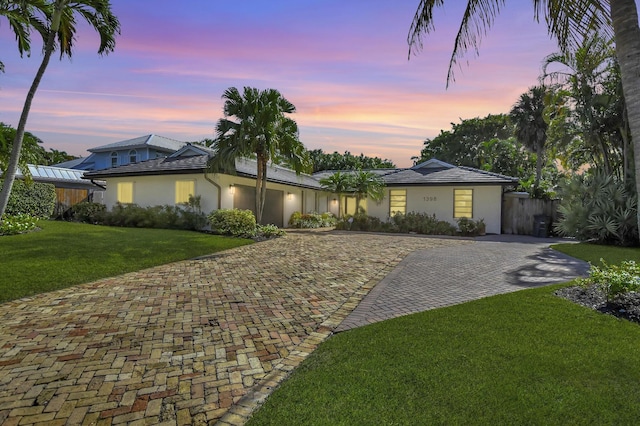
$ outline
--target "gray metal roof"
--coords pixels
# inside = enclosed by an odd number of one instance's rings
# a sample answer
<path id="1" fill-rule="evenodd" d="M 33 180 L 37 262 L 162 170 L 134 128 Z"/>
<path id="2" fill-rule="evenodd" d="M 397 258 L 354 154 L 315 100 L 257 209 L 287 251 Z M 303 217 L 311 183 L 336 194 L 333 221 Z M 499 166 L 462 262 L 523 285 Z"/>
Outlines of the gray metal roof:
<path id="1" fill-rule="evenodd" d="M 131 139 L 113 143 L 88 149 L 91 152 L 97 152 L 131 148 L 129 149 L 148 147 L 156 148 L 156 149 L 168 152 L 173 152 L 178 150 L 183 147 L 187 143 L 153 134 L 143 136 Z"/>

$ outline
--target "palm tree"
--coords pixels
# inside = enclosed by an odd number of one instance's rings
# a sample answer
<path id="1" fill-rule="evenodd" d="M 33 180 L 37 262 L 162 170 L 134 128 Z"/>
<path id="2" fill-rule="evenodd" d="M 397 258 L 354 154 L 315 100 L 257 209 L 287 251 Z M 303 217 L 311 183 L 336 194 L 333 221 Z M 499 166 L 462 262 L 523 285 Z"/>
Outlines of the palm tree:
<path id="1" fill-rule="evenodd" d="M 349 174 L 338 171 L 329 176 L 321 179 L 320 178 L 319 182 L 323 188 L 337 195 L 338 199 L 338 213 L 339 219 L 342 214 L 342 210 L 341 208 L 343 195 L 352 191 L 352 180 Z M 346 215 L 346 202 L 345 205 L 345 210 L 344 214 Z"/>
<path id="2" fill-rule="evenodd" d="M 21 56 L 25 54 L 29 55 L 31 50 L 31 43 L 30 32 L 34 29 L 40 33 L 44 39 L 46 36 L 46 26 L 42 20 L 50 6 L 43 0 L 24 0 L 20 1 L 0 1 L 0 16 L 4 16 L 7 20 L 11 30 L 14 34 L 18 45 L 18 49 Z M 4 65 L 0 60 L 0 72 L 4 71 Z"/>
<path id="3" fill-rule="evenodd" d="M 383 199 L 384 195 L 384 182 L 380 176 L 370 171 L 366 171 L 358 170 L 351 177 L 351 189 L 356 199 L 356 212 L 358 212 L 360 205 L 360 201 L 363 199 L 370 198 L 374 201 L 379 201 Z"/>
<path id="4" fill-rule="evenodd" d="M 274 89 L 261 90 L 245 86 L 242 95 L 237 88 L 232 87 L 224 91 L 222 97 L 225 101 L 223 108 L 224 118 L 220 119 L 216 126 L 216 137 L 211 146 L 216 151 L 210 162 L 210 168 L 215 172 L 222 170 L 232 173 L 235 169 L 235 159 L 255 156 L 257 163 L 255 212 L 257 223 L 261 222 L 266 197 L 267 163 L 284 161 L 298 173 L 308 168 L 308 153 L 298 138 L 298 128 L 296 122 L 285 115 L 295 112 L 295 106 Z"/>
<path id="5" fill-rule="evenodd" d="M 638 13 L 635 0 L 533 0 L 534 16 L 537 21 L 543 15 L 549 34 L 556 38 L 562 52 L 575 51 L 585 37 L 591 32 L 600 32 L 605 39 L 613 32 L 617 56 L 621 72 L 623 90 L 629 119 L 634 151 L 636 190 L 640 195 L 640 27 L 638 23 Z M 505 4 L 504 0 L 469 0 L 457 35 L 449 65 L 447 84 L 453 79 L 453 67 L 469 48 L 477 52 L 482 34 L 492 26 L 494 19 Z M 444 0 L 421 0 L 410 28 L 408 39 L 410 56 L 413 49 L 421 49 L 423 35 L 434 31 L 433 10 L 435 6 L 444 6 Z M 640 208 L 637 219 L 640 228 Z"/>
<path id="6" fill-rule="evenodd" d="M 519 99 L 510 112 L 510 116 L 515 128 L 515 133 L 517 140 L 529 150 L 536 153 L 537 158 L 536 163 L 536 175 L 533 188 L 533 195 L 537 196 L 544 160 L 548 125 L 545 119 L 545 101 L 546 89 L 543 85 L 530 88 L 528 92 L 521 95 Z"/>
<path id="7" fill-rule="evenodd" d="M 110 0 L 54 0 L 47 2 L 34 2 L 38 3 L 45 3 L 47 7 L 43 10 L 47 21 L 44 36 L 43 58 L 27 95 L 19 121 L 9 163 L 4 175 L 4 180 L 0 197 L 0 219 L 5 211 L 18 166 L 27 121 L 33 99 L 49 63 L 52 54 L 56 48 L 60 48 L 60 58 L 66 56 L 71 57 L 76 30 L 76 14 L 80 15 L 85 20 L 96 30 L 100 37 L 99 54 L 106 54 L 113 51 L 115 47 L 115 36 L 120 30 L 120 24 L 116 16 L 112 14 Z M 12 3 L 27 4 L 27 1 L 17 1 Z"/>

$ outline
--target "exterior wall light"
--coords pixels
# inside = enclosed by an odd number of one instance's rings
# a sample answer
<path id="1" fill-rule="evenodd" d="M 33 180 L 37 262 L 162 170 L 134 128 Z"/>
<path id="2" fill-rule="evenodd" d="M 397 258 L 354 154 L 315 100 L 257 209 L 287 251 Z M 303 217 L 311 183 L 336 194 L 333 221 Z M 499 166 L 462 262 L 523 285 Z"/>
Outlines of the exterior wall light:
<path id="1" fill-rule="evenodd" d="M 291 192 L 287 192 L 287 198 L 288 200 L 292 200 L 293 198 L 293 194 Z"/>
<path id="2" fill-rule="evenodd" d="M 229 187 L 229 193 L 232 195 L 236 194 L 235 193 L 235 187 L 232 183 Z"/>

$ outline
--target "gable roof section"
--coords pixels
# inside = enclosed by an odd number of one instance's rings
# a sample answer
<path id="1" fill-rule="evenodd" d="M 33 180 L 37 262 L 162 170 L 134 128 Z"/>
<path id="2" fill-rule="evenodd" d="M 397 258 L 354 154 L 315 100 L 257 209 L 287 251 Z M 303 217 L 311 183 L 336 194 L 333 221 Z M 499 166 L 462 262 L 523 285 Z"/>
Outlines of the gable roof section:
<path id="1" fill-rule="evenodd" d="M 152 148 L 169 153 L 172 153 L 182 148 L 187 143 L 153 134 L 148 135 L 100 146 L 88 149 L 91 152 L 97 152 L 112 151 L 121 149 Z"/>

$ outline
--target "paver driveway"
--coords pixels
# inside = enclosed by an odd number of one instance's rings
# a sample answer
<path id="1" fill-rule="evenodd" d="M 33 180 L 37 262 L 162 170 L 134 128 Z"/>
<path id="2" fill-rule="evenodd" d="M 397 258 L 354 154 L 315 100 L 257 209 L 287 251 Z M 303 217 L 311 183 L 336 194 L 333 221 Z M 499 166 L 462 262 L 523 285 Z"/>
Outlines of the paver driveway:
<path id="1" fill-rule="evenodd" d="M 123 424 L 212 424 L 218 421 L 241 425 L 252 408 L 276 384 L 339 325 L 365 295 L 407 255 L 416 250 L 429 250 L 472 243 L 462 240 L 362 234 L 310 233 L 291 233 L 284 238 L 237 248 L 206 258 L 174 263 L 0 305 L 0 423 L 4 425 Z"/>

